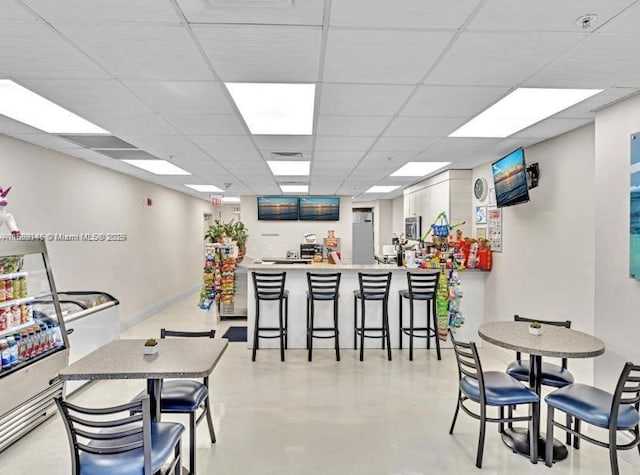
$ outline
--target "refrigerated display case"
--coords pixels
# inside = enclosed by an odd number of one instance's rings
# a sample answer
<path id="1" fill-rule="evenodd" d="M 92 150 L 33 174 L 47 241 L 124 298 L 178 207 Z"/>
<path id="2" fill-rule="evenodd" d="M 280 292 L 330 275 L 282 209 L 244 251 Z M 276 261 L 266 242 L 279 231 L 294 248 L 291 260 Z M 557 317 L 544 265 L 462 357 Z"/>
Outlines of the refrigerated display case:
<path id="1" fill-rule="evenodd" d="M 45 243 L 40 240 L 24 240 L 0 241 L 0 352 L 2 360 L 0 375 L 0 451 L 5 448 L 48 418 L 55 410 L 53 398 L 62 394 L 63 384 L 57 377 L 58 372 L 68 364 L 69 344 Z M 35 312 L 33 306 L 37 300 L 49 299 L 54 309 L 47 315 Z"/>
<path id="2" fill-rule="evenodd" d="M 57 293 L 70 345 L 69 364 L 73 363 L 107 343 L 119 338 L 120 332 L 119 301 L 114 297 L 106 292 L 94 291 L 69 291 Z M 51 299 L 40 299 L 33 303 L 34 313 L 48 315 L 55 312 L 55 307 Z M 65 384 L 65 395 L 69 394 L 88 383 L 88 381 L 70 381 Z"/>

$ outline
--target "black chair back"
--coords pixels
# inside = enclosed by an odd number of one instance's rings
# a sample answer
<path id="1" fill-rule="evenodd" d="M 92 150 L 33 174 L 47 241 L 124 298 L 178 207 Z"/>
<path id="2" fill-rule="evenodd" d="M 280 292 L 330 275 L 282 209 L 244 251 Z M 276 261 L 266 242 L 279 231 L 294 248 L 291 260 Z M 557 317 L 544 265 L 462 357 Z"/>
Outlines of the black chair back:
<path id="1" fill-rule="evenodd" d="M 541 324 L 567 328 L 567 329 L 571 328 L 571 321 L 569 320 L 564 321 L 542 320 L 520 317 L 517 313 L 514 317 L 514 321 L 519 322 L 529 322 L 527 323 L 537 322 Z M 562 358 L 562 362 L 561 365 L 563 369 L 567 369 L 567 358 Z M 519 360 L 521 359 L 521 352 L 516 352 L 516 359 Z"/>
<path id="2" fill-rule="evenodd" d="M 80 475 L 80 452 L 102 455 L 115 455 L 142 448 L 144 455 L 144 475 L 151 475 L 151 423 L 149 398 L 147 397 L 125 404 L 113 407 L 101 408 L 86 408 L 74 405 L 56 396 L 55 401 L 62 416 L 72 452 L 72 475 Z"/>
<path id="3" fill-rule="evenodd" d="M 410 298 L 413 298 L 414 294 L 425 295 L 431 295 L 434 299 L 437 292 L 439 272 L 435 271 L 436 272 L 415 273 L 407 272 L 407 276 Z"/>
<path id="4" fill-rule="evenodd" d="M 215 330 L 213 329 L 205 331 L 182 331 L 168 330 L 162 327 L 160 339 L 164 339 L 167 337 L 193 338 L 203 337 L 204 338 L 209 338 L 213 339 L 215 336 Z"/>
<path id="5" fill-rule="evenodd" d="M 622 371 L 618 381 L 612 402 L 610 422 L 610 428 L 616 430 L 619 409 L 621 405 L 633 405 L 638 410 L 640 406 L 640 366 L 627 362 Z M 635 437 L 638 437 L 637 432 Z"/>
<path id="6" fill-rule="evenodd" d="M 307 272 L 307 277 L 309 296 L 312 298 L 337 298 L 339 290 L 341 275 L 341 273 L 315 273 Z"/>
<path id="7" fill-rule="evenodd" d="M 392 272 L 384 273 L 366 273 L 358 272 L 359 288 L 363 298 L 369 297 L 381 299 L 380 298 L 388 299 L 391 279 L 392 277 Z"/>
<path id="8" fill-rule="evenodd" d="M 252 272 L 252 276 L 253 280 L 255 297 L 258 298 L 261 296 L 274 299 L 280 298 L 280 299 L 284 298 L 284 291 L 286 276 L 286 272 L 274 273 L 266 273 Z"/>
<path id="9" fill-rule="evenodd" d="M 465 376 L 478 381 L 480 396 L 480 402 L 484 407 L 485 401 L 485 387 L 482 369 L 476 345 L 474 342 L 464 343 L 456 340 L 451 330 L 448 331 L 451 338 L 456 358 L 460 380 Z"/>

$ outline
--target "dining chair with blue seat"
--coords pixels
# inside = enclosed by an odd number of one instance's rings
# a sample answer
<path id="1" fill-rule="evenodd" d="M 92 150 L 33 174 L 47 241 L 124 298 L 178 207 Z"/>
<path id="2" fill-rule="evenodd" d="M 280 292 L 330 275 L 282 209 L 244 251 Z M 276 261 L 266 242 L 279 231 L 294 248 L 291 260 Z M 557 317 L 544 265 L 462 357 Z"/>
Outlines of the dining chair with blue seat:
<path id="1" fill-rule="evenodd" d="M 189 457 L 190 475 L 196 474 L 196 427 L 206 417 L 211 443 L 215 443 L 216 439 L 211 410 L 211 403 L 209 383 L 210 378 L 206 377 L 201 381 L 187 379 L 163 380 L 160 399 L 160 412 L 168 414 L 189 414 L 189 436 L 190 440 Z M 189 338 L 215 338 L 215 330 L 199 331 L 178 331 L 161 328 L 160 338 L 164 339 L 168 337 Z M 143 398 L 145 392 L 136 395 L 136 399 Z M 198 409 L 202 409 L 201 414 L 197 415 Z"/>
<path id="2" fill-rule="evenodd" d="M 62 416 L 71 448 L 72 462 L 72 475 L 154 475 L 181 474 L 181 437 L 185 429 L 181 424 L 175 423 L 151 422 L 149 398 L 145 397 L 123 405 L 98 409 L 81 407 L 58 398 L 55 401 Z"/>
<path id="3" fill-rule="evenodd" d="M 504 372 L 496 371 L 483 371 L 475 342 L 464 343 L 457 341 L 450 330 L 450 333 L 458 367 L 459 385 L 457 403 L 449 433 L 453 434 L 458 414 L 460 409 L 470 416 L 480 421 L 480 431 L 476 459 L 476 467 L 481 468 L 482 464 L 486 427 L 487 422 L 498 423 L 502 433 L 505 423 L 523 421 L 529 422 L 530 430 L 535 433 L 537 421 L 532 415 L 535 411 L 530 411 L 528 416 L 505 417 L 504 408 L 513 405 L 538 405 L 540 400 L 535 392 Z M 538 442 L 531 438 L 529 450 L 530 459 L 532 463 L 537 463 L 538 455 Z M 492 418 L 487 416 L 487 407 L 497 407 L 499 411 L 499 418 Z M 480 414 L 474 412 L 464 404 L 469 400 L 480 405 Z"/>
<path id="4" fill-rule="evenodd" d="M 554 427 L 558 427 L 574 435 L 574 448 L 579 449 L 579 442 L 581 438 L 596 445 L 609 449 L 611 471 L 613 475 L 618 475 L 619 471 L 616 451 L 632 449 L 636 447 L 640 448 L 640 415 L 639 411 L 640 401 L 640 366 L 627 362 L 623 368 L 616 386 L 615 392 L 611 393 L 593 386 L 577 383 L 566 386 L 553 392 L 546 396 L 545 400 L 548 406 L 547 425 L 547 450 L 545 454 L 545 462 L 547 466 L 552 467 L 552 444 Z M 586 435 L 580 431 L 581 422 L 608 430 L 608 442 L 604 442 Z M 562 425 L 554 420 L 554 414 L 556 410 L 563 412 L 575 419 L 574 427 Z M 631 435 L 631 440 L 625 443 L 617 444 L 618 431 L 626 431 Z"/>
<path id="5" fill-rule="evenodd" d="M 561 388 L 570 384 L 574 383 L 574 376 L 567 368 L 567 358 L 562 358 L 560 365 L 544 361 L 541 367 L 541 385 L 555 388 Z M 507 367 L 506 371 L 509 375 L 522 382 L 529 382 L 530 378 L 530 364 L 529 360 L 523 360 L 521 356 L 521 352 L 516 352 L 516 360 L 510 363 Z M 514 321 L 519 322 L 537 322 L 543 325 L 548 325 L 565 328 L 571 328 L 572 321 L 568 320 L 563 321 L 545 320 L 538 320 L 514 315 Z M 571 444 L 571 434 L 567 432 L 566 439 L 567 444 Z M 567 414 L 567 426 L 572 424 L 571 418 Z M 512 408 L 509 408 L 511 416 Z"/>

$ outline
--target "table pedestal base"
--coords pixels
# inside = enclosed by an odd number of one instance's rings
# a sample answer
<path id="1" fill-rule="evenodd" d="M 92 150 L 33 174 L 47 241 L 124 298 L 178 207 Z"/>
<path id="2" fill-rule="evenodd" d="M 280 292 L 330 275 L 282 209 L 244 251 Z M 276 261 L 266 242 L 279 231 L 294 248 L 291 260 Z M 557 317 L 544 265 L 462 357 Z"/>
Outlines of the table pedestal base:
<path id="1" fill-rule="evenodd" d="M 516 428 L 510 429 L 506 427 L 502 435 L 502 439 L 505 444 L 515 452 L 527 457 L 530 457 L 529 442 L 529 431 L 524 428 Z M 553 462 L 563 460 L 568 457 L 568 452 L 566 446 L 555 438 L 553 441 Z M 538 460 L 544 460 L 546 443 L 544 434 L 541 434 L 538 443 Z"/>

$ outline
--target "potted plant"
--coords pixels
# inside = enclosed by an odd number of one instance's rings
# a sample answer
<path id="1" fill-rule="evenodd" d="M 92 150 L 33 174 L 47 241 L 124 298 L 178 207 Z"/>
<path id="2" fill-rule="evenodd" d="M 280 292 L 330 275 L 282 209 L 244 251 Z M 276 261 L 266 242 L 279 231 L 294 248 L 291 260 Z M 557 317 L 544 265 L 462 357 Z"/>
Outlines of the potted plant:
<path id="1" fill-rule="evenodd" d="M 227 230 L 227 225 L 220 220 L 222 219 L 216 219 L 213 225 L 210 226 L 205 234 L 205 239 L 212 243 L 221 243 L 224 237 Z"/>
<path id="2" fill-rule="evenodd" d="M 529 326 L 528 330 L 530 334 L 535 335 L 541 335 L 543 334 L 543 330 L 542 326 L 539 322 L 535 321 L 529 325 Z"/>
<path id="3" fill-rule="evenodd" d="M 144 348 L 144 354 L 147 355 L 152 355 L 157 353 L 158 351 L 158 344 L 157 340 L 152 338 L 153 339 L 148 339 L 145 341 Z"/>
<path id="4" fill-rule="evenodd" d="M 238 262 L 241 262 L 246 252 L 246 244 L 248 236 L 247 229 L 245 225 L 240 220 L 234 224 L 233 229 L 233 234 L 236 242 L 238 246 Z"/>

